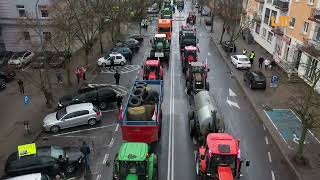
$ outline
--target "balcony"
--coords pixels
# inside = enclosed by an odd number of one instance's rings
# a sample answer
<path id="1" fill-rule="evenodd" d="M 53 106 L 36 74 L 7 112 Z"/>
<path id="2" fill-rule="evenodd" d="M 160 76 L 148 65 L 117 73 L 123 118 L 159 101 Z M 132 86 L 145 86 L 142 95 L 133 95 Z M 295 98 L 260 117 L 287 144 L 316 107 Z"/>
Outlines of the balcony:
<path id="1" fill-rule="evenodd" d="M 320 23 L 320 9 L 312 8 L 311 10 L 310 17 L 308 19 L 315 22 Z"/>
<path id="2" fill-rule="evenodd" d="M 273 4 L 275 7 L 276 8 L 282 11 L 288 11 L 289 3 L 289 1 L 281 0 L 274 0 Z"/>
<path id="3" fill-rule="evenodd" d="M 254 0 L 257 2 L 262 3 L 266 2 L 263 0 Z"/>
<path id="4" fill-rule="evenodd" d="M 284 27 L 273 27 L 271 31 L 275 34 L 280 36 L 284 35 Z"/>
<path id="5" fill-rule="evenodd" d="M 300 44 L 296 47 L 299 47 L 297 48 L 303 51 L 308 53 L 309 54 L 314 57 L 320 57 L 320 47 L 319 43 L 316 42 L 312 40 L 305 38 L 303 38 L 303 44 L 300 45 Z"/>

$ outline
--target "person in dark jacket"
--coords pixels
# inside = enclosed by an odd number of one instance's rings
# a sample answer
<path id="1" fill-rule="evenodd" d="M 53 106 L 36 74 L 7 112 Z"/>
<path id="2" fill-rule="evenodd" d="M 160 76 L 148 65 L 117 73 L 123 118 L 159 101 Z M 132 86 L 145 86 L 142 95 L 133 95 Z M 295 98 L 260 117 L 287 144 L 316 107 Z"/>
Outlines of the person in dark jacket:
<path id="1" fill-rule="evenodd" d="M 113 56 L 110 61 L 110 68 L 109 69 L 111 69 L 111 68 L 114 69 L 114 64 L 115 56 Z"/>
<path id="2" fill-rule="evenodd" d="M 18 81 L 19 90 L 21 94 L 24 94 L 24 83 L 20 78 Z"/>
<path id="3" fill-rule="evenodd" d="M 80 150 L 84 155 L 85 160 L 85 164 L 86 170 L 90 171 L 89 172 L 91 171 L 90 167 L 89 158 L 90 153 L 90 149 L 89 144 L 88 146 L 84 140 L 82 144 L 82 145 L 80 149 Z"/>
<path id="4" fill-rule="evenodd" d="M 120 110 L 122 104 L 123 98 L 121 95 L 117 95 L 117 106 L 120 113 Z"/>
<path id="5" fill-rule="evenodd" d="M 259 59 L 259 68 L 262 68 L 264 62 L 264 58 L 261 56 Z"/>
<path id="6" fill-rule="evenodd" d="M 120 78 L 120 74 L 117 70 L 116 73 L 115 72 L 114 77 L 116 81 L 116 85 L 119 85 Z"/>

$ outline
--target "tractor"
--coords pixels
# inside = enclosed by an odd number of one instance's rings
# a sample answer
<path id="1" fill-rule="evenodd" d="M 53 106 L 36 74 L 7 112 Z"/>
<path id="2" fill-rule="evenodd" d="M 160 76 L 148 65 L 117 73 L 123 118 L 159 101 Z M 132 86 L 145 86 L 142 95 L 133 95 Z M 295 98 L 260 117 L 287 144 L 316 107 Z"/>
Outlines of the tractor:
<path id="1" fill-rule="evenodd" d="M 240 151 L 239 146 L 240 140 L 234 138 L 231 134 L 225 133 L 211 133 L 207 135 L 205 145 L 199 147 L 196 157 L 196 174 L 199 180 L 205 180 L 209 179 L 220 180 L 228 180 L 239 179 L 241 172 L 240 173 L 242 162 L 243 164 L 244 160 L 240 158 Z M 250 166 L 250 161 L 246 161 L 246 166 Z"/>
<path id="2" fill-rule="evenodd" d="M 119 151 L 116 155 L 114 159 L 113 170 L 113 180 L 136 180 L 140 179 L 147 180 L 158 180 L 158 170 L 157 157 L 154 153 L 149 153 L 149 148 L 148 144 L 144 143 L 132 142 L 127 142 L 122 144 Z"/>
<path id="3" fill-rule="evenodd" d="M 207 74 L 210 70 L 207 66 L 207 64 L 203 64 L 202 62 L 191 62 L 187 70 L 186 75 L 186 85 L 188 94 L 191 94 L 192 92 L 195 94 L 202 90 L 209 90 L 209 82 L 207 82 Z"/>
<path id="4" fill-rule="evenodd" d="M 165 34 L 156 34 L 154 38 L 151 40 L 150 41 L 152 45 L 152 48 L 150 52 L 150 57 L 153 58 L 159 58 L 160 60 L 164 59 L 169 60 L 170 54 L 170 44 L 168 40 L 167 39 Z"/>
<path id="5" fill-rule="evenodd" d="M 180 42 L 184 33 L 184 32 L 188 32 L 193 33 L 196 35 L 196 27 L 188 25 L 182 25 L 180 26 L 179 35 L 179 42 Z"/>
<path id="6" fill-rule="evenodd" d="M 197 51 L 198 51 L 197 47 L 191 46 L 185 46 L 181 56 L 182 68 L 183 73 L 186 73 L 186 71 L 188 68 L 188 67 L 191 63 L 192 62 L 197 62 L 198 58 L 197 55 Z"/>
<path id="7" fill-rule="evenodd" d="M 186 22 L 192 24 L 192 25 L 196 24 L 196 16 L 194 12 L 189 12 L 188 17 L 187 16 Z"/>
<path id="8" fill-rule="evenodd" d="M 163 80 L 163 76 L 164 72 L 163 73 L 163 68 L 160 64 L 160 60 L 153 58 L 147 58 L 146 62 L 145 60 L 143 67 L 142 65 L 143 71 L 143 80 Z"/>

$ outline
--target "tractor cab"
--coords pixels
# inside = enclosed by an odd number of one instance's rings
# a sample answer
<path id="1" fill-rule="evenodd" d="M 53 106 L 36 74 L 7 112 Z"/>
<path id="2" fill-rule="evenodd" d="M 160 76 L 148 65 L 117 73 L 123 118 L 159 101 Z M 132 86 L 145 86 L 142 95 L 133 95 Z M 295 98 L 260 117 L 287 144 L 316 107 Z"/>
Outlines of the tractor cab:
<path id="1" fill-rule="evenodd" d="M 186 73 L 186 86 L 189 94 L 192 92 L 196 93 L 202 90 L 209 90 L 209 82 L 207 82 L 207 71 L 208 73 L 210 69 L 208 68 L 206 64 L 204 64 L 201 62 L 191 62 Z"/>
<path id="2" fill-rule="evenodd" d="M 185 73 L 188 67 L 191 63 L 192 62 L 197 62 L 198 59 L 197 54 L 198 50 L 197 47 L 191 46 L 186 46 L 185 48 L 184 46 L 183 52 L 181 58 L 182 62 L 183 72 Z"/>
<path id="3" fill-rule="evenodd" d="M 159 60 L 152 58 L 146 58 L 148 59 L 144 62 L 143 71 L 143 79 L 146 80 L 163 80 L 163 68 L 160 64 L 160 60 Z"/>
<path id="4" fill-rule="evenodd" d="M 242 161 L 243 162 L 240 158 L 240 151 L 239 146 L 240 140 L 236 139 L 231 135 L 227 133 L 211 133 L 207 135 L 205 146 L 201 146 L 199 149 L 199 153 L 196 161 L 197 165 L 197 174 L 200 179 L 204 179 L 227 180 L 231 180 L 235 179 L 240 176 L 240 170 Z M 246 166 L 249 166 L 250 162 L 246 160 Z"/>
<path id="5" fill-rule="evenodd" d="M 156 34 L 152 40 L 150 40 L 150 42 L 152 46 L 152 48 L 150 52 L 150 57 L 152 57 L 156 59 L 158 58 L 162 59 L 166 59 L 169 60 L 170 54 L 170 44 L 167 38 L 166 34 Z"/>
<path id="6" fill-rule="evenodd" d="M 196 22 L 196 16 L 194 12 L 189 12 L 186 22 L 191 24 L 195 24 Z"/>

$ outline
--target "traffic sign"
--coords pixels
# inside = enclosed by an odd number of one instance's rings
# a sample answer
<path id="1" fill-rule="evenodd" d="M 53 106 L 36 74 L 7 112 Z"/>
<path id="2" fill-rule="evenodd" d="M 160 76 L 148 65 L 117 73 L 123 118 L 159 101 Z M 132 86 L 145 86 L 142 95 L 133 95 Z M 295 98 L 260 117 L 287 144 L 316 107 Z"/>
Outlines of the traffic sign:
<path id="1" fill-rule="evenodd" d="M 271 80 L 271 81 L 270 87 L 277 87 L 278 85 L 279 77 L 276 75 L 272 75 Z"/>
<path id="2" fill-rule="evenodd" d="M 28 104 L 30 99 L 28 95 L 25 95 L 23 101 L 24 99 L 24 104 L 27 105 Z"/>

